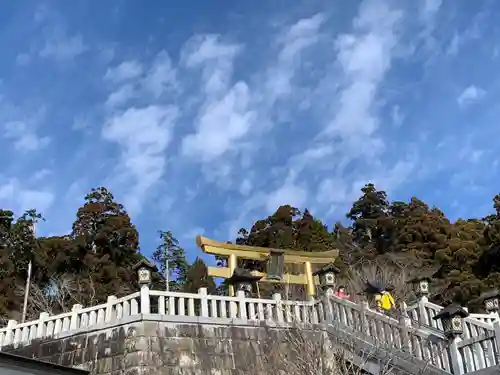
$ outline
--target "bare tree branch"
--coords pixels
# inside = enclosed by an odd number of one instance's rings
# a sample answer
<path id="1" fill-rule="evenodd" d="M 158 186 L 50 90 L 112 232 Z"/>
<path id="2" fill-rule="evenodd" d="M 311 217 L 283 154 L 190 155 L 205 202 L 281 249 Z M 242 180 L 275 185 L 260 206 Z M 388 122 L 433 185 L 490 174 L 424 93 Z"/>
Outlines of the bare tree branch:
<path id="1" fill-rule="evenodd" d="M 89 307 L 97 304 L 95 287 L 92 278 L 75 280 L 71 275 L 55 274 L 50 277 L 48 284 L 41 286 L 35 283 L 30 286 L 29 293 L 29 299 L 27 315 L 29 319 L 36 319 L 41 312 L 46 312 L 52 315 L 71 311 L 73 305 L 80 304 Z M 24 295 L 25 291 L 24 287 L 19 288 L 19 295 Z"/>

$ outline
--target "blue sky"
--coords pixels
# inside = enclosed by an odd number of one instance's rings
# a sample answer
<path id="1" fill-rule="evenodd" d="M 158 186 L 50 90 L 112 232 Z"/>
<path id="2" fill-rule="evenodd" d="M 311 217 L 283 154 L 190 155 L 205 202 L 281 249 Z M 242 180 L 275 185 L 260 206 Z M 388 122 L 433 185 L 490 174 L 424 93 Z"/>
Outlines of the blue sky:
<path id="1" fill-rule="evenodd" d="M 405 200 L 414 195 L 441 208 L 452 218 L 484 215 L 490 211 L 492 196 L 500 191 L 499 156 L 500 39 L 498 25 L 499 7 L 494 1 L 396 1 L 382 0 L 346 1 L 285 0 L 223 1 L 28 1 L 1 1 L 0 14 L 0 147 L 0 206 L 20 212 L 35 206 L 48 220 L 39 227 L 40 235 L 67 234 L 84 195 L 90 188 L 105 184 L 128 209 L 140 233 L 142 251 L 149 255 L 156 244 L 156 230 L 170 228 L 193 257 L 198 254 L 194 241 L 196 233 L 222 240 L 234 239 L 237 229 L 273 212 L 281 203 L 307 208 L 330 225 L 342 217 L 365 183 L 371 181 L 388 191 L 391 199 Z"/>

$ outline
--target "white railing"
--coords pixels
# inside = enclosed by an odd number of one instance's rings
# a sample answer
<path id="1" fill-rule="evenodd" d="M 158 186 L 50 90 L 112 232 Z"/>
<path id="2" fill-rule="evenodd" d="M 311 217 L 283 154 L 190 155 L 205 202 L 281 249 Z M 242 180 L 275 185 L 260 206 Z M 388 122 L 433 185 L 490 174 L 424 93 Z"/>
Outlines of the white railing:
<path id="1" fill-rule="evenodd" d="M 451 340 L 446 338 L 440 321 L 432 319 L 442 308 L 425 300 L 409 307 L 401 314 L 391 317 L 371 309 L 365 304 L 359 304 L 331 296 L 320 300 L 300 301 L 283 301 L 278 293 L 271 299 L 246 298 L 242 292 L 238 292 L 236 297 L 208 295 L 204 287 L 196 294 L 149 290 L 148 286 L 143 286 L 140 291 L 119 299 L 113 296 L 108 297 L 107 303 L 87 308 L 76 304 L 70 312 L 52 316 L 42 312 L 37 320 L 19 324 L 14 320 L 9 321 L 6 327 L 0 329 L 0 348 L 10 345 L 25 344 L 35 339 L 54 337 L 70 332 L 107 324 L 112 324 L 126 317 L 151 314 L 160 316 L 199 317 L 210 319 L 234 319 L 283 323 L 325 323 L 359 336 L 376 347 L 381 346 L 390 349 L 401 350 L 440 369 L 458 375 L 494 366 L 499 364 L 500 322 L 491 323 L 487 321 L 490 315 L 482 316 L 480 320 L 474 316 L 464 319 L 464 333 L 461 337 Z"/>
<path id="2" fill-rule="evenodd" d="M 137 315 L 140 311 L 140 293 L 137 292 L 122 298 L 118 299 L 114 296 L 109 296 L 107 303 L 87 308 L 84 308 L 80 305 L 74 305 L 71 312 L 51 316 L 43 311 L 37 320 L 27 322 L 18 324 L 15 320 L 10 320 L 5 328 L 0 329 L 0 348 L 4 346 L 28 342 L 34 339 L 46 337 L 52 337 L 70 331 L 87 328 L 95 325 L 107 323 L 128 316 Z"/>
<path id="3" fill-rule="evenodd" d="M 500 364 L 500 320 L 497 313 L 492 313 L 488 314 L 471 314 L 463 320 L 463 334 L 456 341 L 456 350 L 461 373 L 471 372 L 498 365 Z M 443 331 L 442 321 L 433 319 L 443 308 L 442 306 L 429 302 L 426 298 L 422 298 L 419 302 L 407 308 L 407 312 L 414 326 L 419 327 L 431 327 Z"/>
<path id="4" fill-rule="evenodd" d="M 275 294 L 272 299 L 246 298 L 240 291 L 236 297 L 213 295 L 206 295 L 206 289 L 202 288 L 198 294 L 157 291 L 149 291 L 151 308 L 151 312 L 163 315 L 188 316 L 195 316 L 218 319 L 223 318 L 269 321 L 288 323 L 319 323 L 318 319 L 315 301 L 287 301 L 281 300 L 281 294 Z"/>
<path id="5" fill-rule="evenodd" d="M 394 314 L 398 318 L 391 317 L 379 312 L 369 309 L 367 305 L 359 304 L 333 297 L 321 303 L 332 311 L 333 318 L 352 330 L 360 333 L 367 338 L 377 347 L 392 350 L 402 350 L 440 369 L 451 372 L 452 368 L 450 361 L 449 342 L 443 333 L 436 330 L 427 330 L 416 328 L 412 325 L 410 319 L 403 314 Z"/>
<path id="6" fill-rule="evenodd" d="M 442 322 L 439 319 L 435 321 L 434 317 L 444 308 L 441 306 L 430 302 L 424 297 L 418 302 L 406 308 L 406 310 L 413 323 L 418 326 L 427 326 L 441 330 L 443 330 Z M 483 334 L 485 329 L 488 330 L 493 331 L 494 327 L 494 323 L 500 321 L 498 313 L 492 313 L 488 314 L 471 314 L 466 318 L 464 320 L 464 334 L 460 337 L 464 340 Z"/>

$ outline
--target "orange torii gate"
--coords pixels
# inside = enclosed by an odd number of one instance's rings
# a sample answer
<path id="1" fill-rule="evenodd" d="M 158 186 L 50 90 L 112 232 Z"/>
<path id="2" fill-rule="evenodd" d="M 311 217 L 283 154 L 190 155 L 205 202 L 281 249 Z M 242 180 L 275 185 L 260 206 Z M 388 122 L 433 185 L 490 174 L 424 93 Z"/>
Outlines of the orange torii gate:
<path id="1" fill-rule="evenodd" d="M 252 275 L 262 277 L 259 282 L 264 282 L 286 284 L 300 284 L 306 286 L 308 296 L 313 297 L 316 293 L 315 287 L 319 284 L 318 276 L 313 276 L 312 264 L 323 266 L 334 262 L 339 253 L 337 249 L 323 252 L 302 252 L 302 251 L 278 249 L 232 244 L 220 242 L 197 235 L 196 239 L 197 245 L 206 253 L 214 255 L 223 256 L 228 258 L 228 267 L 208 267 L 208 274 L 213 277 L 229 279 L 237 267 L 238 259 L 245 259 L 263 261 L 268 261 L 266 272 L 251 271 Z M 303 273 L 296 275 L 284 272 L 285 264 L 295 264 L 303 266 Z M 234 296 L 234 288 L 230 285 L 229 292 L 230 296 Z"/>

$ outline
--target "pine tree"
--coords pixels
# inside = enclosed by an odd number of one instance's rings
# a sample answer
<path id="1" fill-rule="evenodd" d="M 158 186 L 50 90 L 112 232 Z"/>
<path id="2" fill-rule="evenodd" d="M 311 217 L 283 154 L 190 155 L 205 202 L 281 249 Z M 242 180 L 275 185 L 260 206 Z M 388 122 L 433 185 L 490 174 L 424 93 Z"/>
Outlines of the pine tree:
<path id="1" fill-rule="evenodd" d="M 216 294 L 217 290 L 216 285 L 212 277 L 208 275 L 208 270 L 206 265 L 201 258 L 197 257 L 194 263 L 188 269 L 185 282 L 182 288 L 183 291 L 189 293 L 198 293 L 198 289 L 203 287 L 207 288 L 208 294 Z"/>
<path id="2" fill-rule="evenodd" d="M 96 294 L 96 301 L 104 302 L 108 295 L 123 296 L 136 289 L 136 276 L 131 267 L 142 257 L 139 252 L 138 233 L 123 205 L 115 201 L 111 192 L 104 187 L 99 187 L 90 191 L 86 196 L 83 206 L 78 209 L 71 236 L 74 243 L 73 252 L 69 254 L 70 262 L 68 267 L 78 273 L 78 276 L 86 285 L 88 295 Z"/>
<path id="3" fill-rule="evenodd" d="M 353 240 L 363 252 L 362 256 L 373 258 L 378 254 L 382 254 L 388 251 L 387 245 L 390 238 L 388 238 L 388 227 L 391 223 L 388 219 L 389 207 L 389 203 L 386 192 L 377 190 L 375 186 L 371 183 L 364 186 L 361 190 L 362 194 L 360 198 L 354 202 L 352 208 L 345 216 L 352 221 L 352 236 Z"/>
<path id="4" fill-rule="evenodd" d="M 179 243 L 173 235 L 171 231 L 159 231 L 161 242 L 153 254 L 153 259 L 160 270 L 161 273 L 164 277 L 164 286 L 167 279 L 169 280 L 169 290 L 175 291 L 181 289 L 186 280 L 189 265 L 186 259 L 185 252 L 179 245 Z M 168 263 L 168 271 L 167 268 L 167 261 Z"/>

